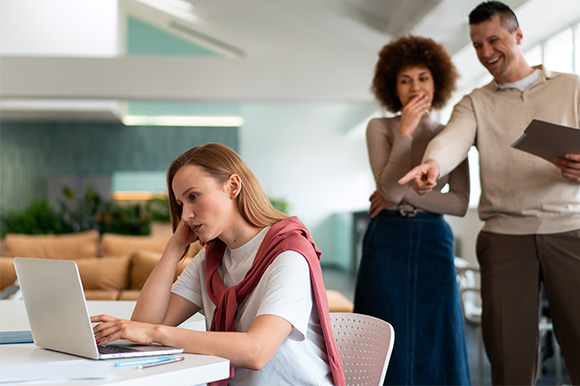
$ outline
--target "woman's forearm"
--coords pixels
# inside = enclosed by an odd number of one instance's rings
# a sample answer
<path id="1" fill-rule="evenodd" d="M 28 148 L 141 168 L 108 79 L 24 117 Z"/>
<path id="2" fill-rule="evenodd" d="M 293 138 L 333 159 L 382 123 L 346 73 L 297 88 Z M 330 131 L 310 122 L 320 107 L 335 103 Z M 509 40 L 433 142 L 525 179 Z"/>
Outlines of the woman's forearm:
<path id="1" fill-rule="evenodd" d="M 291 331 L 292 327 L 290 323 L 280 317 L 271 315 L 263 315 L 256 318 L 248 332 L 203 332 L 165 326 L 161 325 L 155 326 L 154 341 L 166 345 L 184 348 L 185 352 L 218 356 L 228 359 L 234 367 L 241 367 L 259 371 L 273 356 Z"/>
<path id="2" fill-rule="evenodd" d="M 177 267 L 185 246 L 171 239 L 165 249 L 161 258 L 154 268 L 143 287 L 132 315 L 131 319 L 136 321 L 152 323 L 162 323 L 168 308 L 172 285 L 174 280 Z"/>

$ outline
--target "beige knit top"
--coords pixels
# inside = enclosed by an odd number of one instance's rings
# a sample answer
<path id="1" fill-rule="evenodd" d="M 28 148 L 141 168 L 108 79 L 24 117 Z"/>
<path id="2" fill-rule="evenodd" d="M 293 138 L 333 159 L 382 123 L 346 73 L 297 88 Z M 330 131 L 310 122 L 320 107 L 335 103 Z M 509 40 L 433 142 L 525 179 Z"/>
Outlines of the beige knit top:
<path id="1" fill-rule="evenodd" d="M 467 159 L 462 162 L 460 166 L 447 176 L 442 177 L 433 191 L 423 196 L 418 195 L 409 184 L 400 185 L 396 182 L 411 169 L 420 163 L 427 144 L 434 136 L 442 130 L 443 126 L 428 117 L 423 117 L 411 137 L 397 132 L 400 125 L 400 116 L 392 118 L 376 118 L 371 120 L 368 125 L 366 134 L 369 159 L 371 167 L 378 190 L 389 203 L 387 209 L 396 210 L 401 203 L 405 202 L 425 211 L 441 214 L 464 215 L 467 209 L 469 201 L 469 169 Z M 449 191 L 441 194 L 441 189 L 449 183 Z"/>
<path id="2" fill-rule="evenodd" d="M 556 166 L 541 158 L 510 147 L 534 118 L 574 127 L 580 127 L 580 77 L 576 75 L 551 72 L 539 65 L 540 75 L 524 92 L 514 88 L 500 88 L 494 81 L 464 97 L 455 107 L 450 120 L 445 129 L 428 146 L 424 158 L 437 160 L 442 176 L 460 162 L 474 143 L 479 151 L 481 188 L 482 192 L 479 205 L 479 216 L 485 223 L 483 229 L 490 232 L 515 235 L 560 233 L 580 229 L 580 183 L 567 181 Z"/>

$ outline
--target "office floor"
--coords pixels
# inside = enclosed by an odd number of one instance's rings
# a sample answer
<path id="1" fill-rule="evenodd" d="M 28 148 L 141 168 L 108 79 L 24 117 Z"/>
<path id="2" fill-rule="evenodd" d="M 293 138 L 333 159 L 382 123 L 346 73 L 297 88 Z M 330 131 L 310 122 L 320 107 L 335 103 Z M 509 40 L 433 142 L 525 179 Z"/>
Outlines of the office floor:
<path id="1" fill-rule="evenodd" d="M 345 271 L 327 267 L 323 267 L 322 271 L 326 288 L 341 291 L 348 299 L 353 300 L 355 283 L 355 278 L 353 274 Z M 467 345 L 471 379 L 473 385 L 479 384 L 478 365 L 478 355 L 477 332 L 475 326 L 466 325 L 466 333 Z M 556 385 L 556 379 L 553 355 L 549 355 L 542 363 L 541 373 L 537 381 L 537 385 Z M 482 385 L 491 385 L 490 365 L 486 355 L 483 352 L 483 361 Z M 571 383 L 565 369 L 562 370 L 562 380 L 564 385 L 570 385 Z M 542 355 L 545 356 L 550 352 L 543 347 Z M 546 337 L 542 337 L 543 344 L 547 341 Z"/>

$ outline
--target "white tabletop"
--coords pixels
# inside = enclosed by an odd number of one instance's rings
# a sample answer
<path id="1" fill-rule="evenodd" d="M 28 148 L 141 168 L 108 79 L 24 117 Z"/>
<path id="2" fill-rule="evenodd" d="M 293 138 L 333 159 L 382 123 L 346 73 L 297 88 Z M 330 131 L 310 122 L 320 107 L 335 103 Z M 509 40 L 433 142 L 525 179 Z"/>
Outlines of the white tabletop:
<path id="1" fill-rule="evenodd" d="M 7 331 L 30 330 L 29 324 L 25 309 L 24 302 L 20 300 L 0 300 L 0 331 Z M 94 315 L 105 314 L 124 319 L 130 319 L 133 310 L 136 303 L 135 301 L 87 301 L 87 305 L 89 310 L 90 315 Z M 205 331 L 205 320 L 203 315 L 197 313 L 179 326 L 182 327 L 200 331 Z"/>
<path id="2" fill-rule="evenodd" d="M 86 380 L 66 380 L 48 383 L 52 385 L 136 385 L 181 385 L 186 386 L 202 384 L 229 377 L 229 360 L 212 356 L 188 354 L 178 354 L 186 359 L 180 362 L 143 369 L 138 369 L 134 367 L 114 367 L 115 363 L 122 360 L 95 361 L 40 348 L 32 344 L 5 344 L 0 346 L 0 365 L 32 364 L 37 365 L 55 362 L 70 361 L 71 365 L 80 361 L 105 366 L 108 375 L 106 379 Z M 28 330 L 29 326 L 23 301 L 0 300 L 0 331 L 15 331 Z M 104 313 L 121 318 L 129 318 L 136 302 L 114 301 L 88 301 L 88 307 L 91 315 Z M 196 318 L 189 321 L 188 327 L 203 326 L 203 319 Z"/>

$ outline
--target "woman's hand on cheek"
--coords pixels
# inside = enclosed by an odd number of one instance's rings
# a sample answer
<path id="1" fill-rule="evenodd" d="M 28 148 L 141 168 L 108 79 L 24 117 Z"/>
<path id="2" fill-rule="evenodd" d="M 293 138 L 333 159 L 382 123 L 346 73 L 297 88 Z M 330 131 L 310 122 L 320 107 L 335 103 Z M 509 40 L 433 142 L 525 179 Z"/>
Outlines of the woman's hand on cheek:
<path id="1" fill-rule="evenodd" d="M 197 236 L 186 223 L 185 221 L 180 221 L 174 233 L 173 238 L 180 243 L 187 246 L 198 240 Z"/>

